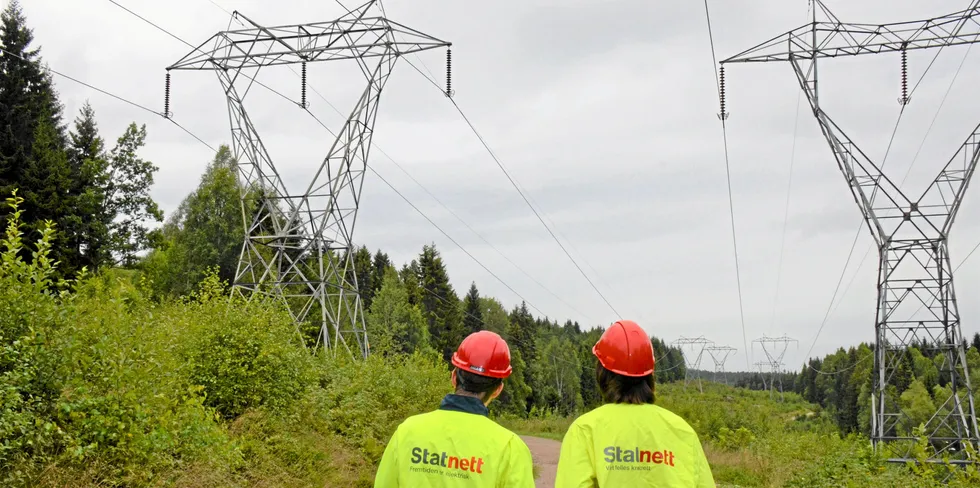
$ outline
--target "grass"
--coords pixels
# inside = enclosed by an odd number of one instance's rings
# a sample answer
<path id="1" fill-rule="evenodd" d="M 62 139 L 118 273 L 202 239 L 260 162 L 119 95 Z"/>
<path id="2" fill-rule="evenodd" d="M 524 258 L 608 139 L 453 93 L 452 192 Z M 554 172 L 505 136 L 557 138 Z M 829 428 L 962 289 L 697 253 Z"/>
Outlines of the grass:
<path id="1" fill-rule="evenodd" d="M 827 488 L 845 486 L 854 488 L 887 486 L 893 488 L 937 486 L 935 473 L 915 474 L 905 466 L 885 463 L 874 455 L 867 440 L 857 435 L 841 436 L 827 414 L 793 394 L 786 394 L 783 401 L 770 400 L 767 393 L 734 388 L 719 384 L 705 383 L 703 395 L 695 388 L 679 384 L 657 385 L 658 404 L 684 417 L 699 434 L 716 483 L 718 487 L 811 488 Z M 544 414 L 534 419 L 501 418 L 501 424 L 521 434 L 560 440 L 573 419 Z M 969 481 L 953 481 L 947 486 L 954 487 L 978 486 L 976 477 Z"/>

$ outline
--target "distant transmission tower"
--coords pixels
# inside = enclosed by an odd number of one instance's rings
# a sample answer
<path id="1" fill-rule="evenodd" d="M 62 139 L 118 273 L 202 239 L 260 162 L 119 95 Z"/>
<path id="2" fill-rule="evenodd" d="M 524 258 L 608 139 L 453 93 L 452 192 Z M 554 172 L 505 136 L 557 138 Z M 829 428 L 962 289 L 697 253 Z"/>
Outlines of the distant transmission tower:
<path id="1" fill-rule="evenodd" d="M 703 389 L 700 379 L 700 365 L 702 360 L 705 347 L 715 343 L 701 336 L 694 338 L 687 338 L 683 336 L 671 343 L 678 347 L 683 351 L 685 347 L 690 347 L 692 352 L 696 352 L 696 354 L 683 354 L 686 363 L 685 376 L 685 385 L 688 381 L 692 371 L 698 371 L 698 381 L 699 391 L 703 393 Z"/>
<path id="2" fill-rule="evenodd" d="M 784 335 L 777 338 L 766 337 L 766 335 L 753 341 L 753 346 L 756 342 L 760 344 L 767 358 L 764 363 L 769 366 L 770 374 L 769 389 L 771 398 L 777 379 L 779 383 L 779 392 L 782 399 L 783 390 L 782 379 L 780 375 L 783 371 L 783 360 L 791 342 L 795 342 L 798 344 L 797 340 Z"/>
<path id="3" fill-rule="evenodd" d="M 736 348 L 729 346 L 721 346 L 713 345 L 705 348 L 713 360 L 714 364 L 715 381 L 717 381 L 718 374 L 721 373 L 724 379 L 726 386 L 728 383 L 727 377 L 725 377 L 725 364 L 730 356 L 738 350 Z"/>
<path id="4" fill-rule="evenodd" d="M 233 147 L 243 191 L 242 202 L 245 236 L 234 284 L 235 293 L 272 295 L 286 303 L 299 327 L 308 323 L 319 328 L 317 343 L 322 342 L 325 351 L 344 348 L 351 354 L 367 356 L 369 348 L 353 262 L 352 237 L 381 93 L 398 57 L 451 44 L 388 20 L 372 0 L 336 20 L 322 23 L 264 27 L 235 12 L 254 27 L 220 32 L 167 69 L 167 94 L 165 111 L 169 117 L 170 70 L 209 70 L 216 73 L 228 100 Z M 309 185 L 300 192 L 288 191 L 245 108 L 244 100 L 258 72 L 265 67 L 301 64 L 301 109 L 306 110 L 307 63 L 355 59 L 368 84 L 335 139 L 331 141 L 324 159 L 310 166 L 313 171 Z M 255 209 L 249 201 L 256 192 L 262 196 Z"/>
<path id="5" fill-rule="evenodd" d="M 920 197 L 911 199 L 870 160 L 819 105 L 817 59 L 883 53 L 900 53 L 902 74 L 900 104 L 904 106 L 911 100 L 907 87 L 907 51 L 977 43 L 980 39 L 980 0 L 966 10 L 928 20 L 887 24 L 850 24 L 840 22 L 819 0 L 815 0 L 813 22 L 721 62 L 722 75 L 726 63 L 779 61 L 790 62 L 836 160 L 876 242 L 880 254 L 873 396 L 872 442 L 878 452 L 887 443 L 891 462 L 911 461 L 915 438 L 897 427 L 911 423 L 902 407 L 895 374 L 909 345 L 924 344 L 942 360 L 941 372 L 949 381 L 950 392 L 946 398 L 937 398 L 938 408 L 925 425 L 925 433 L 935 450 L 929 460 L 937 462 L 947 456 L 955 464 L 974 462 L 964 458 L 964 443 L 978 444 L 978 427 L 954 291 L 947 238 L 980 154 L 980 125 L 972 132 Z M 817 23 L 817 6 L 829 20 Z M 877 194 L 885 197 L 876 202 Z"/>
<path id="6" fill-rule="evenodd" d="M 772 396 L 769 384 L 766 380 L 766 373 L 767 371 L 771 372 L 772 368 L 772 364 L 768 362 L 764 361 L 759 361 L 753 364 L 758 368 L 763 382 L 764 390 L 770 390 L 770 399 Z"/>

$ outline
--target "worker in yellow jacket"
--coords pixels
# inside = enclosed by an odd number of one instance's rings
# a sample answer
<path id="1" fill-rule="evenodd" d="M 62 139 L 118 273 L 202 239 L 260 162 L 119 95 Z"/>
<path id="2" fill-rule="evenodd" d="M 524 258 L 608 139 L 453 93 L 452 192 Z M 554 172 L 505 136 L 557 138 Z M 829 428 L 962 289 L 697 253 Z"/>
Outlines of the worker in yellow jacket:
<path id="1" fill-rule="evenodd" d="M 386 446 L 374 483 L 374 488 L 418 487 L 534 488 L 531 453 L 525 443 L 515 434 L 489 419 L 487 405 L 501 393 L 504 379 L 512 373 L 508 344 L 498 335 L 489 331 L 479 331 L 465 338 L 451 359 L 455 368 L 450 379 L 456 391 L 443 399 L 438 410 L 408 418 L 397 429 Z"/>
<path id="2" fill-rule="evenodd" d="M 651 342 L 647 334 L 635 322 L 623 320 L 615 323 L 604 332 L 592 351 L 598 359 L 597 378 L 605 404 L 579 417 L 569 428 L 562 442 L 557 470 L 556 488 L 627 487 L 715 488 L 713 477 L 697 434 L 682 418 L 655 404 L 653 375 L 655 363 Z"/>

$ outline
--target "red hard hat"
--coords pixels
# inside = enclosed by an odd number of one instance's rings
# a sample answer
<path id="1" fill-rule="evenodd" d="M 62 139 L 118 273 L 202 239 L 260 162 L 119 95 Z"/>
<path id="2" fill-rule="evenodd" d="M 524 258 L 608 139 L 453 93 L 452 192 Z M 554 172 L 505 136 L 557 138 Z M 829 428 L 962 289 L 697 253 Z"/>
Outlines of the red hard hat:
<path id="1" fill-rule="evenodd" d="M 622 320 L 615 323 L 605 331 L 593 348 L 592 351 L 604 368 L 618 374 L 633 377 L 642 377 L 650 374 L 654 371 L 655 361 L 652 345 L 649 337 L 641 327 L 633 321 Z"/>
<path id="2" fill-rule="evenodd" d="M 452 364 L 462 370 L 479 375 L 502 379 L 508 377 L 512 371 L 509 348 L 506 342 L 497 334 L 491 331 L 483 330 L 469 335 L 461 343 L 458 349 L 453 355 Z"/>

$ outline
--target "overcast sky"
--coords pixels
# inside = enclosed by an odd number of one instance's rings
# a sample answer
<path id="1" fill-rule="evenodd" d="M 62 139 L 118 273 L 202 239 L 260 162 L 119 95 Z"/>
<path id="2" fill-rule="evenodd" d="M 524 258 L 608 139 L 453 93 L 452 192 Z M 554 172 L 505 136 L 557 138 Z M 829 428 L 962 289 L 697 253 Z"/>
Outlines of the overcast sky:
<path id="1" fill-rule="evenodd" d="M 821 324 L 862 217 L 805 102 L 796 116 L 800 90 L 789 64 L 732 65 L 728 69 L 729 145 L 748 352 L 744 346 L 737 294 L 721 127 L 703 3 L 699 2 L 512 0 L 469 2 L 387 0 L 388 18 L 453 43 L 453 84 L 459 104 L 616 310 L 665 340 L 701 336 L 740 349 L 728 362 L 728 371 L 765 358 L 754 339 L 785 334 L 800 341 L 785 352 L 786 367 L 798 370 Z M 574 309 L 533 282 L 447 212 L 375 148 L 370 161 L 379 173 L 541 312 L 562 321 L 570 317 L 589 327 L 619 319 L 591 288 L 532 213 L 444 95 L 402 61 L 384 89 L 374 142 L 498 249 Z M 191 50 L 106 0 L 21 0 L 49 67 L 159 111 L 163 108 L 164 69 Z M 881 161 L 899 111 L 900 57 L 890 54 L 821 62 L 821 100 L 826 110 L 871 158 Z M 355 242 L 386 251 L 400 265 L 416 256 L 424 244 L 435 243 L 442 253 L 460 296 L 472 282 L 510 308 L 522 300 L 476 264 L 373 175 L 368 173 L 355 233 Z M 195 186 L 213 153 L 165 120 L 60 77 L 56 84 L 71 119 L 86 99 L 94 105 L 103 135 L 112 142 L 131 121 L 147 125 L 149 136 L 144 155 L 160 167 L 152 194 L 168 215 Z M 264 25 L 329 21 L 345 13 L 331 1 L 116 0 L 196 46 L 229 25 L 228 11 L 236 10 Z M 249 111 L 290 189 L 306 184 L 333 140 L 300 108 L 258 87 L 249 94 Z M 918 196 L 977 124 L 978 99 L 966 95 L 980 80 L 980 52 L 968 56 L 903 188 Z M 718 59 L 726 58 L 804 23 L 807 1 L 754 0 L 710 3 Z M 813 347 L 813 356 L 874 339 L 876 250 L 857 268 L 873 240 L 863 229 L 841 289 L 853 281 Z M 885 170 L 899 182 L 909 168 L 967 47 L 944 49 L 906 109 Z M 213 146 L 230 142 L 226 103 L 213 72 L 174 72 L 171 108 L 175 119 Z M 842 21 L 879 23 L 929 18 L 965 8 L 967 0 L 825 0 Z M 364 83 L 351 61 L 311 65 L 309 83 L 342 111 L 349 111 Z M 955 275 L 965 336 L 980 330 L 980 257 L 974 256 Z M 978 198 L 969 194 L 950 239 L 954 267 L 980 240 Z M 287 68 L 264 71 L 260 80 L 298 101 L 301 84 Z M 445 83 L 445 51 L 440 49 L 420 55 L 440 85 Z M 343 119 L 310 91 L 311 111 L 337 129 Z M 909 53 L 909 78 L 918 80 L 935 51 Z"/>

